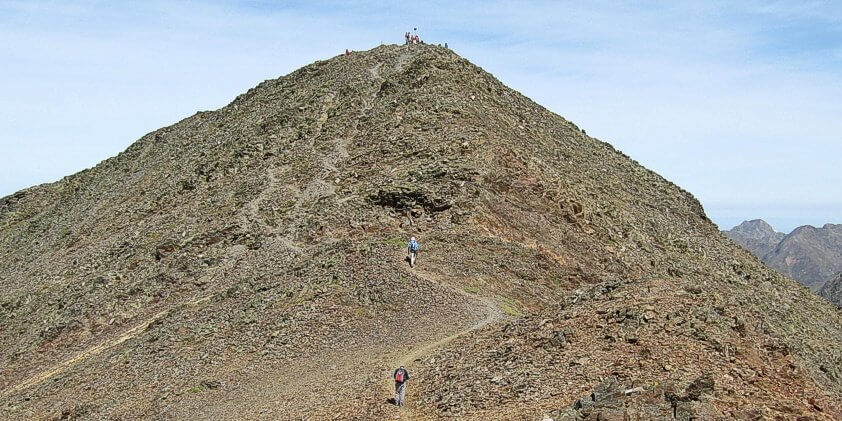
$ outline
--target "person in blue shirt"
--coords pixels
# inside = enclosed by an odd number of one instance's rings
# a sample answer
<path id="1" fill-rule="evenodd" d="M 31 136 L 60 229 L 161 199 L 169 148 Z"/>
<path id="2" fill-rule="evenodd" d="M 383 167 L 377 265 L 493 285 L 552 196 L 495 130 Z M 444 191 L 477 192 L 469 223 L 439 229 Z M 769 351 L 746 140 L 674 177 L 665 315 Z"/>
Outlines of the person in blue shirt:
<path id="1" fill-rule="evenodd" d="M 418 251 L 420 247 L 415 237 L 411 237 L 410 241 L 408 245 L 408 258 L 411 267 L 414 267 L 415 262 L 417 258 Z"/>

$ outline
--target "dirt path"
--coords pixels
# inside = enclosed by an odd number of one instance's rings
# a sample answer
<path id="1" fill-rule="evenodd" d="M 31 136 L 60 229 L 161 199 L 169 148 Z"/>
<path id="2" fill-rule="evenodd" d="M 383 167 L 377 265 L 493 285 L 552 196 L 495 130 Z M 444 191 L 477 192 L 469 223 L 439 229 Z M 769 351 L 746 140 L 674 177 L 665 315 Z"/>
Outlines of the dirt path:
<path id="1" fill-rule="evenodd" d="M 467 298 L 471 301 L 481 301 L 485 307 L 485 317 L 446 337 L 434 341 L 421 344 L 413 348 L 396 360 L 391 361 L 390 366 L 394 367 L 405 366 L 411 373 L 415 361 L 420 361 L 423 357 L 431 354 L 437 349 L 459 338 L 484 327 L 502 321 L 507 317 L 493 298 L 472 294 L 443 280 L 439 275 L 420 270 L 416 267 L 407 270 L 416 276 L 429 282 L 433 282 Z M 397 419 L 420 419 L 424 416 L 416 412 L 414 404 L 409 400 L 397 415 Z M 384 383 L 384 393 L 389 396 L 394 394 L 394 384 L 390 376 Z M 411 381 L 407 387 L 411 386 Z"/>
<path id="2" fill-rule="evenodd" d="M 415 319 L 422 324 L 409 331 L 404 331 L 406 338 L 395 338 L 403 332 L 394 331 L 373 342 L 366 342 L 357 346 L 344 346 L 330 351 L 313 354 L 273 367 L 262 366 L 257 375 L 250 367 L 237 375 L 227 375 L 230 386 L 213 392 L 213 396 L 184 395 L 185 400 L 174 403 L 172 418 L 307 419 L 356 419 L 369 417 L 375 419 L 423 419 L 430 416 L 416 411 L 413 399 L 413 383 L 422 381 L 417 378 L 410 382 L 407 405 L 399 409 L 386 400 L 394 395 L 394 385 L 390 376 L 397 366 L 404 365 L 414 374 L 415 362 L 431 354 L 437 349 L 476 330 L 505 319 L 505 315 L 492 298 L 471 294 L 444 280 L 438 274 L 406 266 L 403 272 L 448 291 L 453 296 L 459 298 L 453 309 L 463 317 L 451 317 L 446 320 L 438 318 L 438 309 L 428 309 L 424 318 Z M 325 369 L 329 370 L 330 382 L 325 382 Z M 395 347 L 398 341 L 405 345 Z"/>
<path id="3" fill-rule="evenodd" d="M 387 403 L 386 398 L 393 396 L 392 369 L 403 364 L 413 372 L 414 363 L 450 342 L 485 326 L 504 320 L 506 317 L 493 298 L 471 294 L 444 280 L 438 274 L 407 266 L 404 272 L 464 297 L 455 308 L 464 308 L 464 318 L 460 323 L 458 318 L 445 322 L 437 318 L 435 309 L 428 310 L 429 319 L 423 319 L 425 327 L 411 335 L 419 342 L 406 343 L 406 349 L 395 348 L 391 345 L 395 340 L 386 338 L 363 348 L 340 350 L 332 354 L 293 363 L 272 374 L 262 374 L 257 382 L 242 378 L 235 390 L 220 391 L 218 404 L 208 405 L 207 401 L 192 410 L 218 415 L 226 414 L 258 419 L 275 414 L 296 413 L 305 395 L 321 390 L 327 393 L 337 392 L 334 402 L 349 402 L 359 398 L 356 405 L 343 408 L 353 413 L 374 404 L 378 411 L 391 418 L 404 419 L 424 418 L 424 414 L 416 414 L 412 399 L 405 407 L 399 409 Z M 167 317 L 173 309 L 185 306 L 191 309 L 198 307 L 212 297 L 208 295 L 157 312 L 114 337 L 109 338 L 0 392 L 2 398 L 36 387 L 64 374 L 80 364 L 123 344 L 143 333 L 151 325 Z M 324 389 L 323 367 L 328 367 L 336 371 L 338 389 L 331 387 Z M 179 412 L 179 414 L 189 418 L 189 414 Z M 242 408 L 245 403 L 252 408 Z M 312 413 L 317 415 L 321 408 Z M 313 396 L 316 402 L 321 398 Z"/>
<path id="4" fill-rule="evenodd" d="M 141 334 L 152 324 L 168 315 L 171 311 L 181 308 L 195 309 L 202 304 L 208 302 L 217 291 L 209 291 L 205 294 L 186 302 L 178 303 L 173 303 L 168 307 L 157 312 L 115 337 L 104 340 L 67 359 L 0 392 L 0 398 L 5 399 L 15 393 L 32 388 L 67 371 L 80 363 L 115 347 Z M 237 245 L 231 248 L 228 255 L 233 258 L 226 262 L 221 270 L 222 273 L 233 268 L 238 259 L 245 251 L 245 247 Z"/>
<path id="5" fill-rule="evenodd" d="M 486 316 L 481 320 L 468 326 L 464 329 L 456 332 L 444 338 L 417 347 L 411 350 L 399 360 L 393 362 L 396 367 L 402 365 L 406 366 L 423 356 L 429 354 L 436 349 L 443 346 L 456 339 L 486 326 L 500 321 L 506 318 L 504 313 L 493 299 L 488 297 L 472 294 L 452 285 L 433 279 L 436 277 L 413 268 L 413 273 L 417 276 L 430 282 L 434 282 L 470 299 L 482 302 L 485 306 L 486 310 Z"/>

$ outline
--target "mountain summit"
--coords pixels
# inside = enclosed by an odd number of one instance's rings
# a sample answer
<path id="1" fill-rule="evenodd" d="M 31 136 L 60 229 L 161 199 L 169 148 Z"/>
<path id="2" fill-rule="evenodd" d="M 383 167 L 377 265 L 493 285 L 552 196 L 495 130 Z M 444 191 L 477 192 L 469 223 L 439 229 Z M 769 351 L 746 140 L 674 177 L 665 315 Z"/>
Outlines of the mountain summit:
<path id="1" fill-rule="evenodd" d="M 781 240 L 779 244 L 763 258 L 768 265 L 795 279 L 799 280 L 814 291 L 818 289 L 836 273 L 842 270 L 842 225 L 836 224 L 826 224 L 819 228 L 807 225 L 797 228 Z"/>
<path id="2" fill-rule="evenodd" d="M 311 64 L 281 78 L 261 83 L 218 111 L 199 113 L 141 138 L 120 155 L 61 181 L 24 190 L 0 200 L 0 345 L 2 418 L 355 419 L 470 417 L 474 419 L 601 418 L 682 419 L 842 417 L 842 315 L 827 302 L 772 270 L 724 237 L 708 219 L 698 201 L 688 193 L 503 84 L 450 50 L 434 46 L 383 46 Z M 392 394 L 391 372 L 402 364 L 411 372 L 406 406 L 399 409 L 385 401 Z M 403 260 L 408 237 L 416 236 L 422 246 L 415 269 Z"/>
<path id="3" fill-rule="evenodd" d="M 787 235 L 775 231 L 771 225 L 761 219 L 757 219 L 749 221 L 745 221 L 730 230 L 722 232 L 728 237 L 747 248 L 751 253 L 761 258 L 773 250 L 781 241 Z"/>

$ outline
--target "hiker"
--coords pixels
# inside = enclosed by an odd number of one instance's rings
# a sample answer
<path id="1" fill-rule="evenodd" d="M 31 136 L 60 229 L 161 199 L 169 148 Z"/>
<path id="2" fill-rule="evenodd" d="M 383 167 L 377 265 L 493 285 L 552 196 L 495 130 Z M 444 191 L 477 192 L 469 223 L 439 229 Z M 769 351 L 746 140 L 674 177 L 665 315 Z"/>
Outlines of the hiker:
<path id="1" fill-rule="evenodd" d="M 405 32 L 405 45 L 409 45 L 410 43 L 410 32 L 406 31 L 408 32 Z"/>
<path id="2" fill-rule="evenodd" d="M 398 406 L 403 406 L 406 392 L 406 383 L 410 378 L 409 374 L 404 366 L 400 366 L 399 368 L 395 370 L 393 377 L 395 381 L 395 404 Z"/>
<path id="3" fill-rule="evenodd" d="M 346 49 L 345 51 L 345 55 L 347 58 L 350 54 L 350 53 L 349 49 Z"/>
<path id="4" fill-rule="evenodd" d="M 445 42 L 444 47 L 446 49 L 450 48 L 448 47 L 448 43 L 446 42 Z"/>
<path id="5" fill-rule="evenodd" d="M 411 267 L 414 267 L 415 261 L 416 261 L 419 248 L 420 247 L 415 237 L 411 237 L 411 238 L 408 244 L 408 258 Z"/>

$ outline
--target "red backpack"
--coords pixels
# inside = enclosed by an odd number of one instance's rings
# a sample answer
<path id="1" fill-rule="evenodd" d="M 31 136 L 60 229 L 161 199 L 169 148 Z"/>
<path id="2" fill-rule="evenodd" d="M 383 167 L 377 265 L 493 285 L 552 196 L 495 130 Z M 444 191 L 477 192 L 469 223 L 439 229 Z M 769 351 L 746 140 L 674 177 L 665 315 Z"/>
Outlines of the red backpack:
<path id="1" fill-rule="evenodd" d="M 398 370 L 395 375 L 395 381 L 400 383 L 404 381 L 404 370 Z"/>

